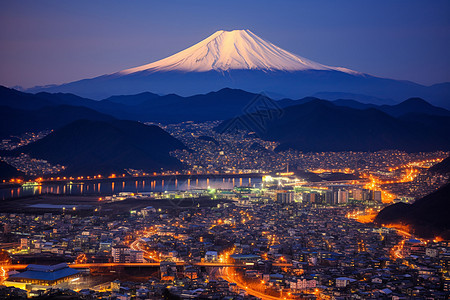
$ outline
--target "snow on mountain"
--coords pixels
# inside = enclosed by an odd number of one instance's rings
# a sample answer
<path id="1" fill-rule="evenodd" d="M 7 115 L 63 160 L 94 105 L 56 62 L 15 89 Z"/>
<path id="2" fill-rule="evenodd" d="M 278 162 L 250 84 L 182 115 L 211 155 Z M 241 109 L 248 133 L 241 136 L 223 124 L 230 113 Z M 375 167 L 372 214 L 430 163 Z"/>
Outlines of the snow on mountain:
<path id="1" fill-rule="evenodd" d="M 344 68 L 327 66 L 307 59 L 284 50 L 265 40 L 259 37 L 249 30 L 240 30 L 226 31 L 220 30 L 198 43 L 184 50 L 164 59 L 152 63 L 118 72 L 118 75 L 124 75 L 144 71 L 150 72 L 167 71 L 200 72 L 204 72 L 213 70 L 218 71 L 227 71 L 233 69 L 248 70 L 285 71 L 322 70 L 333 70 L 353 74 L 358 74 L 360 73 Z"/>
<path id="2" fill-rule="evenodd" d="M 190 96 L 219 90 L 226 87 L 257 93 L 265 92 L 291 98 L 300 98 L 317 94 L 335 95 L 362 95 L 369 98 L 390 99 L 396 103 L 412 97 L 420 97 L 438 106 L 449 108 L 450 82 L 428 87 L 411 82 L 377 77 L 343 68 L 324 65 L 288 52 L 257 36 L 249 30 L 235 30 L 233 31 L 218 31 L 202 41 L 180 52 L 159 61 L 114 73 L 53 86 L 35 87 L 27 90 L 28 92 L 73 93 L 80 96 L 100 100 L 115 95 L 131 95 L 150 91 L 159 94 L 169 94 L 173 93 L 183 96 Z"/>

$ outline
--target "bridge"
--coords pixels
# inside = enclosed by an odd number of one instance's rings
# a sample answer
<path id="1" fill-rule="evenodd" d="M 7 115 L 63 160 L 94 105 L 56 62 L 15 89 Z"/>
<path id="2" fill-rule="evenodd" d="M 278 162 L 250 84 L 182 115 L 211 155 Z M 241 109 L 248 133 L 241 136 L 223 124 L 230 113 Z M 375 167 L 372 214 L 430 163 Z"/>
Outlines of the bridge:
<path id="1" fill-rule="evenodd" d="M 144 263 L 78 263 L 68 264 L 70 268 L 80 269 L 95 268 L 103 268 L 123 267 L 127 268 L 144 267 L 160 267 L 161 264 L 166 262 L 146 262 Z M 174 263 L 178 266 L 183 266 L 187 265 L 191 266 L 208 267 L 232 267 L 236 268 L 247 267 L 254 263 L 232 263 L 210 262 L 190 262 L 178 261 Z M 10 270 L 19 270 L 24 269 L 29 265 L 25 264 L 15 264 L 11 265 L 4 265 L 3 268 Z M 280 267 L 293 267 L 293 265 L 289 263 L 274 263 L 273 266 Z"/>

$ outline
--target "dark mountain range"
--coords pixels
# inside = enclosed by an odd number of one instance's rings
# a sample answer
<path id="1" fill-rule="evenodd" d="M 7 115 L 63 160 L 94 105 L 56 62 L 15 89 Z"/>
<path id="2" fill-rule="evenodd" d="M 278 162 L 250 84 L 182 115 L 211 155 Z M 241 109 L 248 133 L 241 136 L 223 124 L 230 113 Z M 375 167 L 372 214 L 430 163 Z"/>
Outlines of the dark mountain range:
<path id="1" fill-rule="evenodd" d="M 4 106 L 17 109 L 26 110 L 34 110 L 54 106 L 59 106 L 63 105 L 70 106 L 86 107 L 106 114 L 117 115 L 117 117 L 121 118 L 120 112 L 125 110 L 127 106 L 119 103 L 113 102 L 108 100 L 100 101 L 84 98 L 78 96 L 73 94 L 63 93 L 57 93 L 53 94 L 45 92 L 34 94 L 26 93 L 0 86 L 0 106 Z M 130 99 L 134 97 L 130 95 Z"/>
<path id="2" fill-rule="evenodd" d="M 375 108 L 388 114 L 395 117 L 399 117 L 408 114 L 424 114 L 440 116 L 450 116 L 450 111 L 440 107 L 434 106 L 424 100 L 420 98 L 410 98 L 398 104 L 392 105 L 382 105 L 378 106 L 374 104 L 369 104 L 363 103 L 353 100 L 341 99 L 332 101 L 334 105 L 353 108 L 362 110 L 363 109 Z"/>
<path id="3" fill-rule="evenodd" d="M 161 169 L 180 169 L 183 165 L 176 159 L 169 156 L 169 152 L 176 149 L 185 149 L 185 145 L 157 126 L 149 126 L 133 121 L 122 121 L 118 120 L 104 121 L 78 120 L 55 131 L 44 138 L 26 146 L 15 149 L 12 153 L 29 153 L 32 157 L 45 159 L 52 163 L 58 163 L 67 167 L 65 174 L 72 175 L 85 174 L 101 174 L 108 175 L 112 173 L 123 173 L 125 168 L 142 169 L 148 171 L 161 171 Z"/>
<path id="4" fill-rule="evenodd" d="M 399 102 L 389 98 L 386 99 L 362 94 L 351 93 L 339 92 L 320 92 L 313 95 L 312 96 L 317 98 L 331 100 L 329 101 L 334 101 L 344 99 L 350 99 L 362 103 L 366 104 L 383 105 L 394 105 Z"/>
<path id="5" fill-rule="evenodd" d="M 432 105 L 424 100 L 420 98 L 410 98 L 398 104 L 392 105 L 382 105 L 378 106 L 373 104 L 362 103 L 354 100 L 342 99 L 332 101 L 334 105 L 348 107 L 358 109 L 365 109 L 374 108 L 386 113 L 391 116 L 396 117 L 400 117 L 409 114 L 420 114 L 438 116 L 450 116 L 450 111 L 443 108 Z"/>
<path id="6" fill-rule="evenodd" d="M 277 150 L 284 150 L 290 148 L 306 151 L 374 151 L 386 149 L 396 149 L 414 152 L 419 151 L 446 150 L 450 149 L 450 135 L 447 134 L 450 127 L 450 117 L 438 117 L 426 115 L 417 115 L 413 117 L 396 118 L 376 109 L 370 109 L 362 110 L 337 106 L 330 102 L 321 100 L 316 100 L 279 110 L 260 111 L 255 113 L 241 116 L 224 122 L 216 128 L 219 132 L 239 128 L 257 132 L 263 138 L 280 142 Z"/>
<path id="7" fill-rule="evenodd" d="M 441 136 L 446 142 L 450 137 L 450 127 L 449 116 L 438 116 L 426 114 L 410 113 L 412 114 L 407 114 L 399 117 L 400 120 L 408 123 L 412 123 L 416 124 L 423 130 L 427 131 L 430 137 L 435 134 Z M 428 140 L 424 140 L 425 143 Z M 441 149 L 446 149 L 445 147 Z"/>
<path id="8" fill-rule="evenodd" d="M 97 120 L 105 121 L 114 119 L 114 117 L 100 113 L 94 110 L 84 107 L 62 105 L 60 106 L 55 106 L 43 107 L 31 110 L 16 109 L 10 107 L 0 106 L 0 138 L 8 137 L 11 135 L 19 135 L 25 132 L 55 129 L 68 124 L 76 120 L 82 119 Z"/>
<path id="9" fill-rule="evenodd" d="M 11 179 L 12 178 L 24 178 L 26 175 L 22 172 L 18 170 L 12 166 L 3 161 L 0 161 L 0 179 L 1 181 L 5 180 L 7 181 Z"/>
<path id="10" fill-rule="evenodd" d="M 55 103 L 47 99 L 43 98 L 42 99 L 33 94 L 21 92 L 13 89 L 7 88 L 3 86 L 0 86 L 0 106 L 3 106 L 20 109 L 27 109 L 31 110 L 49 106 L 55 105 Z"/>
<path id="11" fill-rule="evenodd" d="M 305 151 L 322 151 L 399 149 L 409 151 L 422 151 L 442 149 L 448 149 L 450 132 L 449 111 L 431 105 L 421 99 L 409 99 L 399 104 L 377 106 L 350 100 L 339 100 L 332 102 L 309 97 L 296 100 L 286 99 L 275 101 L 265 96 L 228 88 L 206 94 L 184 97 L 173 94 L 162 96 L 150 93 L 128 96 L 117 96 L 107 100 L 97 101 L 79 97 L 71 94 L 55 94 L 41 93 L 33 95 L 2 88 L 3 94 L 12 94 L 16 102 L 12 101 L 6 96 L 0 98 L 0 104 L 17 106 L 16 103 L 41 108 L 32 110 L 2 109 L 2 128 L 0 132 L 3 136 L 20 133 L 27 130 L 55 129 L 77 119 L 111 120 L 108 115 L 123 119 L 172 123 L 190 120 L 199 121 L 225 119 L 244 120 L 257 111 L 269 110 L 282 115 L 278 120 L 272 117 L 263 124 L 254 121 L 262 116 L 250 117 L 249 124 L 257 124 L 258 128 L 249 128 L 265 138 L 282 142 L 278 150 L 291 147 Z M 72 106 L 60 106 L 68 103 Z M 246 118 L 238 117 L 247 114 Z"/>
<path id="12" fill-rule="evenodd" d="M 434 172 L 442 174 L 450 174 L 450 157 L 447 157 L 447 158 L 440 162 L 441 163 L 436 164 L 429 169 L 430 172 Z"/>
<path id="13" fill-rule="evenodd" d="M 288 99 L 273 101 L 268 97 L 240 90 L 226 88 L 215 92 L 187 97 L 183 97 L 173 94 L 161 96 L 151 93 L 144 93 L 127 96 L 116 96 L 100 101 L 83 98 L 72 94 L 65 94 L 61 93 L 53 94 L 48 93 L 28 94 L 5 88 L 0 88 L 0 105 L 29 110 L 33 109 L 59 105 L 81 106 L 89 108 L 105 114 L 108 114 L 120 119 L 128 119 L 142 121 L 155 121 L 164 123 L 179 122 L 190 120 L 196 121 L 219 120 L 232 118 L 253 111 L 267 99 L 272 104 L 281 108 L 306 103 L 319 98 L 308 97 L 296 100 Z M 411 113 L 415 113 L 446 116 L 450 115 L 449 111 L 432 105 L 421 99 L 409 99 L 397 105 L 385 105 L 379 106 L 372 104 L 365 104 L 357 101 L 340 99 L 332 102 L 337 105 L 359 109 L 375 108 L 394 116 L 399 116 Z"/>
<path id="14" fill-rule="evenodd" d="M 374 104 L 370 104 L 359 102 L 355 100 L 347 99 L 338 99 L 332 101 L 334 105 L 340 106 L 358 109 L 362 110 L 365 109 L 373 108 L 377 108 L 380 107 Z"/>
<path id="15" fill-rule="evenodd" d="M 450 184 L 447 184 L 438 190 L 416 201 L 412 204 L 399 203 L 388 206 L 379 212 L 374 222 L 379 225 L 388 224 L 399 224 L 411 226 L 415 234 L 427 238 L 439 236 L 445 239 L 450 239 L 450 219 L 448 216 L 450 209 Z"/>
<path id="16" fill-rule="evenodd" d="M 326 71 L 314 70 L 290 72 L 269 72 L 257 70 L 230 70 L 222 73 L 214 71 L 185 73 L 173 71 L 167 72 L 142 72 L 125 76 L 107 75 L 50 88 L 34 88 L 27 91 L 32 92 L 46 91 L 52 93 L 58 92 L 73 93 L 96 99 L 101 99 L 116 94 L 130 95 L 151 90 L 161 94 L 175 93 L 186 97 L 228 87 L 235 89 L 241 89 L 257 93 L 264 91 L 268 91 L 282 94 L 290 98 L 301 98 L 310 96 L 322 91 L 350 91 L 354 93 L 363 93 L 383 98 L 391 97 L 397 101 L 412 97 L 419 97 L 429 99 L 433 104 L 450 109 L 450 105 L 447 100 L 450 88 L 450 83 L 438 88 L 434 86 L 427 87 L 412 82 L 400 81 L 375 77 L 368 75 L 357 76 L 337 71 Z M 389 101 L 378 103 L 385 104 Z"/>
<path id="17" fill-rule="evenodd" d="M 420 98 L 410 98 L 396 105 L 383 105 L 376 108 L 392 116 L 396 117 L 401 116 L 407 114 L 418 114 L 416 113 L 424 114 L 440 116 L 450 116 L 450 111 L 443 108 L 437 107 L 432 105 L 424 100 Z"/>
<path id="18" fill-rule="evenodd" d="M 35 95 L 39 98 L 54 103 L 54 105 L 65 105 L 86 107 L 103 113 L 108 114 L 120 119 L 132 119 L 139 120 L 133 116 L 133 113 L 127 110 L 128 105 L 117 102 L 114 102 L 107 99 L 100 101 L 84 98 L 73 94 L 65 93 L 58 93 L 54 94 L 43 92 Z M 130 96 L 132 102 L 134 95 Z"/>
<path id="19" fill-rule="evenodd" d="M 144 118 L 166 123 L 190 120 L 195 121 L 204 121 L 221 119 L 225 116 L 235 116 L 240 114 L 246 105 L 252 101 L 257 95 L 240 90 L 224 89 L 217 92 L 213 92 L 206 94 L 187 97 L 183 97 L 173 94 L 166 95 L 159 98 L 141 103 L 138 108 Z"/>
<path id="20" fill-rule="evenodd" d="M 160 97 L 160 95 L 148 92 L 138 94 L 134 95 L 130 95 L 112 96 L 106 99 L 103 100 L 106 101 L 128 105 L 138 105 L 150 100 L 156 99 Z"/>
<path id="21" fill-rule="evenodd" d="M 304 104 L 308 102 L 317 100 L 321 100 L 321 99 L 313 97 L 306 97 L 304 98 L 295 100 L 286 98 L 284 98 L 280 100 L 274 101 L 275 104 L 281 108 L 283 108 L 296 105 Z"/>
<path id="22" fill-rule="evenodd" d="M 84 98 L 72 94 L 56 93 L 58 94 L 43 93 L 39 93 L 35 95 L 16 91 L 11 89 L 3 88 L 3 92 L 0 96 L 0 105 L 16 108 L 30 109 L 31 106 L 33 109 L 59 105 L 81 106 L 89 108 L 105 114 L 108 114 L 120 119 L 127 119 L 143 121 L 155 121 L 164 123 L 179 122 L 190 120 L 197 121 L 220 120 L 234 117 L 244 113 L 245 107 L 252 104 L 254 100 L 267 97 L 240 90 L 235 90 L 226 88 L 216 92 L 188 97 L 183 97 L 173 94 L 162 96 L 150 93 L 144 93 L 136 95 L 126 96 L 115 96 L 101 101 L 97 101 Z M 294 102 L 290 99 L 285 103 L 281 102 L 280 105 L 289 105 Z M 14 98 L 9 100 L 12 94 Z"/>

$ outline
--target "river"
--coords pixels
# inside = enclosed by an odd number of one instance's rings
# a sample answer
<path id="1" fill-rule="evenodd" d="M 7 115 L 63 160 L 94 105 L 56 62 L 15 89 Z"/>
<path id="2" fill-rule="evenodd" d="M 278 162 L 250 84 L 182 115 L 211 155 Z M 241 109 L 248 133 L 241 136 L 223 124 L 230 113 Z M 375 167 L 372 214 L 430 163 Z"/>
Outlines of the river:
<path id="1" fill-rule="evenodd" d="M 79 195 L 107 195 L 116 194 L 122 192 L 158 192 L 179 190 L 204 189 L 209 187 L 215 189 L 231 189 L 236 186 L 253 186 L 260 187 L 262 180 L 261 176 L 247 175 L 242 175 L 221 177 L 204 175 L 202 176 L 176 176 L 154 177 L 130 178 L 123 178 L 94 180 L 76 181 L 72 182 L 68 181 L 57 181 L 43 182 L 38 185 L 23 185 L 19 187 L 11 187 L 0 189 L 0 198 L 3 200 L 14 198 L 44 194 Z"/>

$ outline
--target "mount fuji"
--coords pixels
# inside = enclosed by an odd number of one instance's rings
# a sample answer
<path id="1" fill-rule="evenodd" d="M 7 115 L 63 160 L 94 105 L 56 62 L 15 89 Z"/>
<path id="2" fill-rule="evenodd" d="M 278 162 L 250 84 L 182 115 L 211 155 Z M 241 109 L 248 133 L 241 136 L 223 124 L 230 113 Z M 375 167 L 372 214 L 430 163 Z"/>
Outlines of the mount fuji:
<path id="1" fill-rule="evenodd" d="M 317 70 L 331 70 L 357 74 L 357 72 L 343 68 L 329 67 L 293 54 L 278 47 L 271 43 L 260 38 L 249 30 L 240 30 L 226 31 L 220 30 L 207 38 L 191 47 L 169 57 L 156 62 L 119 72 L 119 74 L 126 75 L 144 71 L 148 72 L 169 71 L 194 72 L 205 72 L 210 71 L 225 72 L 231 70 L 252 70 L 275 71 L 294 71 Z"/>
<path id="2" fill-rule="evenodd" d="M 87 98 L 101 99 L 114 95 L 128 95 L 149 91 L 160 94 L 175 93 L 182 96 L 186 96 L 218 90 L 226 87 L 246 90 L 252 92 L 265 92 L 269 94 L 293 98 L 305 97 L 320 93 L 335 97 L 345 94 L 362 95 L 397 101 L 401 101 L 411 97 L 421 97 L 440 106 L 449 107 L 450 83 L 425 86 L 410 82 L 376 77 L 345 68 L 328 66 L 291 53 L 259 37 L 249 30 L 240 30 L 226 31 L 220 30 L 196 44 L 180 52 L 158 61 L 106 75 L 59 85 L 29 88 L 28 92 L 58 92 L 73 93 Z"/>

